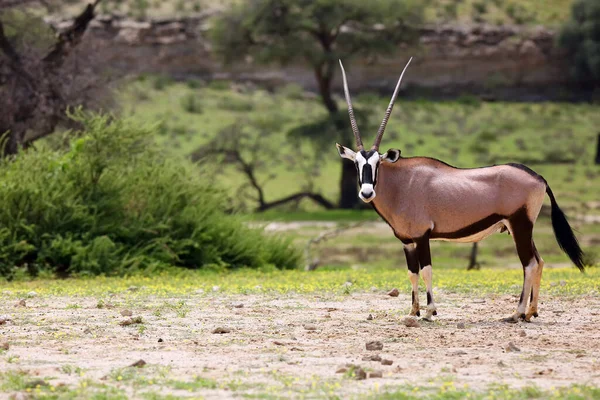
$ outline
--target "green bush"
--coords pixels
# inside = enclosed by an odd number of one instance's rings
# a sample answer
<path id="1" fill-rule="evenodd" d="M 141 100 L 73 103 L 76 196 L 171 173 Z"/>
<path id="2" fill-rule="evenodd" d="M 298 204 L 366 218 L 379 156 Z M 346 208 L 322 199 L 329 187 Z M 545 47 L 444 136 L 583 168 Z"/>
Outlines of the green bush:
<path id="1" fill-rule="evenodd" d="M 566 49 L 570 56 L 569 60 L 570 62 L 572 75 L 580 81 L 592 86 L 600 86 L 600 2 L 597 0 L 576 0 L 572 6 L 572 13 L 570 21 L 564 26 L 559 38 L 559 44 Z"/>
<path id="2" fill-rule="evenodd" d="M 0 161 L 0 259 L 0 276 L 10 279 L 16 273 L 25 270 L 32 276 L 42 271 L 50 271 L 58 276 L 103 274 L 110 275 L 131 273 L 137 270 L 163 268 L 171 265 L 192 268 L 214 267 L 225 268 L 274 266 L 280 268 L 294 268 L 299 261 L 299 253 L 289 242 L 266 235 L 261 231 L 247 227 L 239 217 L 225 213 L 224 206 L 214 182 L 202 177 L 190 163 L 167 159 L 149 139 L 154 135 L 153 128 L 140 126 L 127 120 L 113 120 L 105 116 L 85 116 L 79 111 L 72 117 L 83 124 L 84 130 L 71 138 L 69 149 L 57 150 L 41 147 L 23 152 L 13 159 Z"/>

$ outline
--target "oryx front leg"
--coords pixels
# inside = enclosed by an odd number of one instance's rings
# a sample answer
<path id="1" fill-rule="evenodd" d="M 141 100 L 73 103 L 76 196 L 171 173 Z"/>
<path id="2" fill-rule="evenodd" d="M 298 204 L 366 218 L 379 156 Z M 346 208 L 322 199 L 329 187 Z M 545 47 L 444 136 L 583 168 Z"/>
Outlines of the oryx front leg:
<path id="1" fill-rule="evenodd" d="M 437 315 L 435 303 L 433 298 L 432 279 L 432 267 L 429 241 L 429 237 L 425 235 L 417 244 L 417 249 L 421 274 L 426 286 L 427 302 L 427 311 L 424 319 L 431 321 L 433 316 Z"/>
<path id="2" fill-rule="evenodd" d="M 525 311 L 535 283 L 536 275 L 538 272 L 538 264 L 532 236 L 533 224 L 529 219 L 524 208 L 522 212 L 518 212 L 509 220 L 510 224 L 509 228 L 513 236 L 519 258 L 523 266 L 524 274 L 524 278 L 523 287 L 516 312 L 510 317 L 505 319 L 506 322 L 517 322 L 521 319 L 529 321 L 526 317 Z"/>
<path id="3" fill-rule="evenodd" d="M 420 316 L 419 305 L 418 287 L 419 277 L 419 261 L 416 246 L 414 243 L 412 243 L 404 246 L 404 251 L 406 256 L 408 271 L 409 278 L 411 282 L 412 288 L 411 295 L 412 293 L 412 306 L 411 311 L 409 315 L 414 316 Z"/>

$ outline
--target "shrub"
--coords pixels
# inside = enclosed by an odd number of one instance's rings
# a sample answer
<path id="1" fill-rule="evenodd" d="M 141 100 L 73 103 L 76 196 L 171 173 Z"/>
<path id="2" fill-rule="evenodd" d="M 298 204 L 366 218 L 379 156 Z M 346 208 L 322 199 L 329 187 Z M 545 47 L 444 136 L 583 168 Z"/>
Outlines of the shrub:
<path id="1" fill-rule="evenodd" d="M 217 267 L 226 268 L 275 266 L 279 268 L 294 268 L 299 260 L 299 253 L 287 241 L 265 235 L 262 231 L 248 228 L 238 216 L 226 214 L 215 183 L 202 178 L 191 164 L 166 158 L 149 139 L 154 135 L 153 128 L 140 126 L 127 120 L 113 120 L 105 116 L 86 116 L 78 112 L 72 117 L 84 125 L 83 131 L 74 135 L 67 150 L 53 150 L 41 147 L 20 153 L 15 159 L 0 161 L 0 254 L 0 275 L 9 279 L 24 268 L 31 276 L 43 271 L 50 271 L 59 276 L 73 275 L 124 274 L 147 268 L 155 269 L 173 265 L 189 268 Z"/>
<path id="2" fill-rule="evenodd" d="M 187 93 L 181 100 L 181 105 L 184 110 L 189 113 L 198 114 L 202 114 L 203 110 L 202 104 L 195 94 L 191 93 Z"/>
<path id="3" fill-rule="evenodd" d="M 571 72 L 574 77 L 580 81 L 584 82 L 592 87 L 597 87 L 600 83 L 600 3 L 596 0 L 576 0 L 572 6 L 572 13 L 570 21 L 564 26 L 558 40 L 560 45 L 569 53 L 572 66 Z"/>

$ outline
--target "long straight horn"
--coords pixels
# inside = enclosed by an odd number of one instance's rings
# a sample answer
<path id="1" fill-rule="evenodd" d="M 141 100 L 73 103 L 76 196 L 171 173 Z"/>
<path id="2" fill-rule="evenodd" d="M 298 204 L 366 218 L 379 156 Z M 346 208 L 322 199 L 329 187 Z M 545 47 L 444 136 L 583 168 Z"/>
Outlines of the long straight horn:
<path id="1" fill-rule="evenodd" d="M 411 57 L 404 68 L 401 74 L 392 97 L 385 114 L 382 122 L 380 126 L 374 143 L 371 150 L 378 150 L 382 139 L 382 137 L 389 119 L 399 90 L 403 75 L 411 61 L 413 57 Z"/>
<path id="2" fill-rule="evenodd" d="M 341 60 L 339 60 L 343 78 L 344 90 L 346 100 L 348 107 L 348 111 L 350 119 L 351 125 L 355 138 L 357 147 L 359 151 L 363 150 L 363 145 L 355 118 L 352 105 L 348 87 L 345 71 Z"/>

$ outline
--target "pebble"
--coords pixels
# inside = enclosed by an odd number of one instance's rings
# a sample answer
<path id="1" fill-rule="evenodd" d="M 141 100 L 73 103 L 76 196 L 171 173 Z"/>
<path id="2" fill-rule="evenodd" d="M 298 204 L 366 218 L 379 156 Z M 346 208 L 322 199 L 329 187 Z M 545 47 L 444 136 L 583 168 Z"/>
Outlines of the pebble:
<path id="1" fill-rule="evenodd" d="M 464 322 L 460 322 L 457 324 L 457 328 L 460 329 L 465 329 L 465 327 L 466 327 Z"/>
<path id="2" fill-rule="evenodd" d="M 38 294 L 34 291 L 31 291 L 26 294 L 27 299 L 28 298 L 32 298 L 37 297 Z"/>
<path id="3" fill-rule="evenodd" d="M 402 321 L 403 324 L 407 327 L 413 327 L 417 328 L 421 326 L 420 325 L 416 318 L 412 317 L 405 317 Z"/>
<path id="4" fill-rule="evenodd" d="M 126 290 L 133 292 L 138 291 L 139 289 L 139 287 L 135 286 L 131 286 Z"/>
<path id="5" fill-rule="evenodd" d="M 383 376 L 383 375 L 382 371 L 373 371 L 368 374 L 369 379 L 370 378 L 382 378 Z"/>
<path id="6" fill-rule="evenodd" d="M 369 314 L 366 319 L 367 320 L 373 320 L 373 318 L 372 314 Z"/>
<path id="7" fill-rule="evenodd" d="M 382 365 L 392 365 L 394 361 L 386 359 L 382 359 L 381 362 Z"/>
<path id="8" fill-rule="evenodd" d="M 312 324 L 304 324 L 304 329 L 311 331 L 315 331 L 317 329 L 316 325 Z"/>
<path id="9" fill-rule="evenodd" d="M 158 343 L 161 343 L 165 341 L 161 338 L 159 338 L 158 341 Z"/>
<path id="10" fill-rule="evenodd" d="M 520 352 L 521 350 L 517 347 L 515 346 L 513 342 L 509 342 L 505 348 L 506 352 Z"/>
<path id="11" fill-rule="evenodd" d="M 397 288 L 393 288 L 392 290 L 387 293 L 387 295 L 391 296 L 392 297 L 398 297 L 399 295 L 399 290 Z"/>
<path id="12" fill-rule="evenodd" d="M 8 351 L 10 347 L 9 343 L 7 342 L 3 342 L 5 343 L 0 344 L 0 350 Z"/>
<path id="13" fill-rule="evenodd" d="M 228 328 L 222 327 L 218 327 L 214 329 L 213 329 L 212 333 L 215 334 L 224 334 L 229 333 L 232 331 Z"/>
<path id="14" fill-rule="evenodd" d="M 234 306 L 232 307 L 237 308 L 243 308 L 244 306 L 244 304 L 242 303 L 237 303 L 232 305 Z"/>
<path id="15" fill-rule="evenodd" d="M 135 367 L 140 368 L 144 367 L 147 363 L 142 359 L 139 360 L 134 363 L 130 365 L 132 366 L 130 367 Z"/>
<path id="16" fill-rule="evenodd" d="M 524 330 L 520 330 L 519 332 L 519 336 L 524 337 L 528 336 L 527 335 L 526 331 Z"/>
<path id="17" fill-rule="evenodd" d="M 127 317 L 131 317 L 133 314 L 131 310 L 122 310 L 120 314 L 123 316 Z"/>
<path id="18" fill-rule="evenodd" d="M 218 292 L 220 290 L 220 286 L 215 285 L 215 286 L 212 287 L 212 291 L 214 292 Z"/>
<path id="19" fill-rule="evenodd" d="M 383 344 L 379 341 L 371 341 L 366 343 L 366 350 L 373 351 L 382 350 L 383 348 Z"/>
<path id="20" fill-rule="evenodd" d="M 382 361 L 382 359 L 380 355 L 367 355 L 362 358 L 363 361 Z"/>
<path id="21" fill-rule="evenodd" d="M 0 325 L 2 325 L 10 321 L 11 321 L 10 317 L 6 316 L 0 316 Z"/>
<path id="22" fill-rule="evenodd" d="M 26 303 L 25 299 L 22 299 L 18 301 L 15 305 L 15 307 L 26 307 Z"/>

